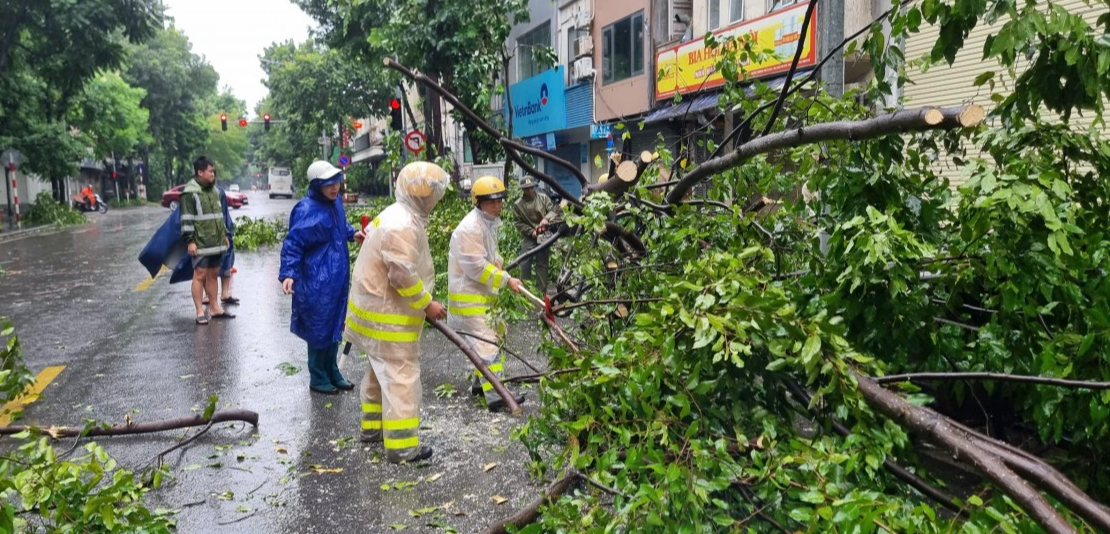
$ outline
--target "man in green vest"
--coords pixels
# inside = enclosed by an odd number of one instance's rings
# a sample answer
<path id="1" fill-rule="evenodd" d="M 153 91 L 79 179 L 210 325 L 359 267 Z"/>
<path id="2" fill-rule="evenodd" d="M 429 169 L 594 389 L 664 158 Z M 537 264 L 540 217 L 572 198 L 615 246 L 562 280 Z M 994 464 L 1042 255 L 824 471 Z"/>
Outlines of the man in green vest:
<path id="1" fill-rule="evenodd" d="M 195 178 L 186 184 L 180 200 L 182 238 L 187 245 L 188 254 L 192 257 L 194 272 L 191 291 L 196 311 L 196 324 L 207 325 L 210 319 L 230 319 L 236 317 L 221 309 L 218 297 L 219 272 L 224 254 L 229 248 L 228 232 L 225 225 L 219 192 L 215 185 L 216 177 L 214 163 L 202 155 L 193 162 Z M 206 291 L 210 297 L 209 314 L 204 311 L 203 296 Z"/>
<path id="2" fill-rule="evenodd" d="M 556 222 L 560 215 L 558 209 L 550 198 L 536 192 L 536 185 L 531 177 L 525 175 L 520 184 L 522 195 L 513 206 L 513 221 L 521 236 L 520 250 L 522 254 L 536 248 L 545 237 L 548 225 Z M 548 283 L 549 248 L 521 262 L 522 278 L 527 279 L 532 278 L 532 268 L 535 267 L 537 288 L 546 294 Z"/>

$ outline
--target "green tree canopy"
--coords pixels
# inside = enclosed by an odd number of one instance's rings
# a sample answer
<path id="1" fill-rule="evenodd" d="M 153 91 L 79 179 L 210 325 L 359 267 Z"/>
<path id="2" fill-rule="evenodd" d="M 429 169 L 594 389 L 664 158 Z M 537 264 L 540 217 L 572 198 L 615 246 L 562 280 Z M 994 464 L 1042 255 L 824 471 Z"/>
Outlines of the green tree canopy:
<path id="1" fill-rule="evenodd" d="M 149 112 L 140 105 L 147 92 L 143 89 L 131 87 L 117 73 L 103 73 L 90 81 L 76 101 L 71 119 L 72 125 L 88 138 L 97 158 L 103 158 L 114 154 L 118 157 L 131 154 L 141 145 L 147 145 L 153 140 L 148 132 Z"/>

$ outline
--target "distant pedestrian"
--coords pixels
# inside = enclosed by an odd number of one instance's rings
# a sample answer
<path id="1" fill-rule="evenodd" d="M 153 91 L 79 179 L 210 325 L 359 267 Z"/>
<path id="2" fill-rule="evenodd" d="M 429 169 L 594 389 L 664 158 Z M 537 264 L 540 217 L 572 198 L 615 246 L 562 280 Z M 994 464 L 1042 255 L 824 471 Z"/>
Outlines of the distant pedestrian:
<path id="1" fill-rule="evenodd" d="M 337 356 L 347 309 L 347 300 L 350 278 L 350 262 L 347 242 L 362 240 L 364 234 L 347 223 L 343 205 L 338 196 L 343 178 L 341 171 L 325 161 L 315 161 L 308 169 L 309 188 L 306 195 L 295 206 L 290 216 L 289 229 L 282 248 L 279 278 L 284 293 L 292 296 L 291 331 L 307 342 L 310 391 L 323 394 L 335 394 L 342 390 L 353 390 L 355 385 L 343 377 L 338 367 Z"/>
<path id="2" fill-rule="evenodd" d="M 521 235 L 520 253 L 526 253 L 536 248 L 545 237 L 548 231 L 548 226 L 556 222 L 560 214 L 554 202 L 547 196 L 536 192 L 536 185 L 531 177 L 524 177 L 520 184 L 522 195 L 513 206 L 513 223 Z M 548 277 L 550 249 L 548 248 L 521 262 L 522 278 L 531 279 L 534 266 L 536 275 L 535 282 L 540 291 L 546 293 L 548 289 Z"/>
<path id="3" fill-rule="evenodd" d="M 207 325 L 210 319 L 233 319 L 235 315 L 228 313 L 216 302 L 211 302 L 206 314 L 203 302 L 203 294 L 218 295 L 219 269 L 223 262 L 223 257 L 230 244 L 221 206 L 220 194 L 215 185 L 215 164 L 203 155 L 194 161 L 195 177 L 186 184 L 181 197 L 181 235 L 187 246 L 187 252 L 193 259 L 194 272 L 191 292 L 196 311 L 196 324 Z"/>

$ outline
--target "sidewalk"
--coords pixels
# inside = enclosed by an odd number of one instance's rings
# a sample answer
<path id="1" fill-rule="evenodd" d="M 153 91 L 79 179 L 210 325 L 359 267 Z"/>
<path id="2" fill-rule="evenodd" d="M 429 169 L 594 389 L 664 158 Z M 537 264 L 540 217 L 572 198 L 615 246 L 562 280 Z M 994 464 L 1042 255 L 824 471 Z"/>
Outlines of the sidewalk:
<path id="1" fill-rule="evenodd" d="M 15 230 L 13 226 L 9 226 L 6 222 L 0 226 L 0 243 L 7 242 L 59 228 L 58 226 L 52 224 L 38 225 L 33 226 L 24 224 L 22 229 Z"/>

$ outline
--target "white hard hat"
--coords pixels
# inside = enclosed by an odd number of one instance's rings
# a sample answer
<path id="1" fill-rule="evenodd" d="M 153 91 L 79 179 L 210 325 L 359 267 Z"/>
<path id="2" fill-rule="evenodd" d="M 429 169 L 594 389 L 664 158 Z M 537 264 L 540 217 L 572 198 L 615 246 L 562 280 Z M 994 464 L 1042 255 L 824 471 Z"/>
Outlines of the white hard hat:
<path id="1" fill-rule="evenodd" d="M 328 162 L 323 160 L 319 160 L 312 163 L 307 170 L 307 177 L 309 181 L 318 180 L 328 180 L 343 172 Z"/>

